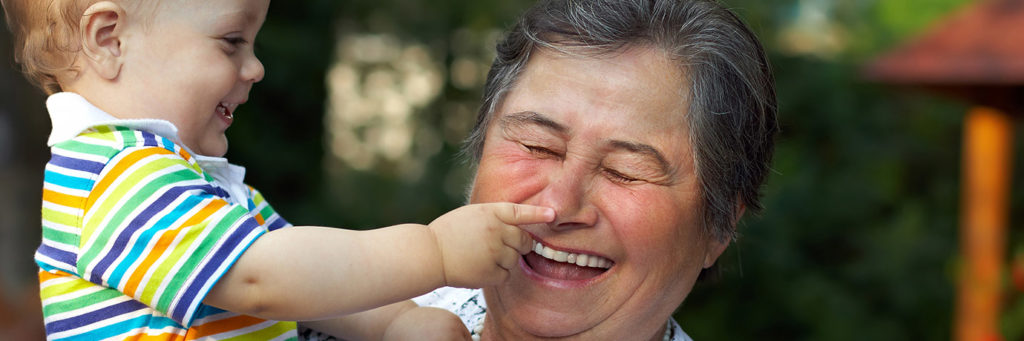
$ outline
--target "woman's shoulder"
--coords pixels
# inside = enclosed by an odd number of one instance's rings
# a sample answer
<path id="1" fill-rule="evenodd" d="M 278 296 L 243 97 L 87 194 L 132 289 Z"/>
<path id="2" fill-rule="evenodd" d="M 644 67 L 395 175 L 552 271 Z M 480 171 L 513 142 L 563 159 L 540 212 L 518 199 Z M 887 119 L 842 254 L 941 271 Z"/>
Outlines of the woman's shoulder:
<path id="1" fill-rule="evenodd" d="M 693 341 L 682 329 L 680 325 L 676 322 L 674 318 L 670 318 L 668 327 L 672 330 L 670 337 L 670 340 L 675 341 Z"/>

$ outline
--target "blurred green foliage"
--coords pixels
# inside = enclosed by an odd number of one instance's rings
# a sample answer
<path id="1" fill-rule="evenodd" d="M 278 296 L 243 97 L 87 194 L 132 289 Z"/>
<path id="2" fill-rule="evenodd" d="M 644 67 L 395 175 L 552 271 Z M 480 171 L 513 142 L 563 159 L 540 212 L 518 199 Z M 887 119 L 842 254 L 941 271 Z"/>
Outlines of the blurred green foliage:
<path id="1" fill-rule="evenodd" d="M 959 122 L 964 106 L 911 94 L 901 94 L 858 82 L 855 66 L 797 57 L 774 56 L 783 119 L 773 174 L 766 187 L 764 214 L 747 218 L 741 228 L 743 235 L 718 263 L 725 268 L 723 278 L 694 292 L 679 315 L 693 336 L 706 339 L 857 340 L 948 339 L 952 310 L 952 262 L 956 249 L 957 179 L 959 160 Z"/>
<path id="2" fill-rule="evenodd" d="M 950 338 L 957 257 L 961 123 L 968 104 L 911 90 L 867 83 L 859 77 L 862 63 L 918 34 L 968 0 L 731 0 L 725 2 L 747 20 L 767 45 L 777 78 L 781 125 L 773 171 L 765 188 L 765 212 L 746 217 L 739 227 L 742 235 L 720 260 L 721 275 L 698 285 L 676 315 L 686 331 L 697 340 L 941 340 Z M 229 134 L 232 144 L 228 158 L 248 168 L 247 177 L 291 223 L 366 228 L 404 222 L 427 222 L 464 201 L 457 189 L 469 182 L 470 172 L 456 157 L 457 142 L 445 140 L 439 152 L 430 157 L 420 177 L 399 177 L 392 163 L 361 171 L 341 165 L 341 171 L 328 171 L 332 163 L 326 156 L 324 121 L 328 92 L 325 76 L 335 56 L 335 42 L 343 32 L 389 34 L 404 42 L 422 44 L 446 71 L 461 52 L 489 62 L 489 54 L 462 51 L 454 31 L 467 31 L 486 36 L 491 30 L 508 27 L 531 1 L 401 0 L 353 1 L 309 0 L 296 2 L 275 1 L 256 45 L 267 70 L 265 81 L 256 86 Z M 808 7 L 823 15 L 841 47 L 822 54 L 794 52 L 784 33 L 807 16 Z M 456 87 L 447 76 L 440 95 L 433 103 L 415 113 L 415 124 L 441 131 L 455 103 L 477 103 L 480 90 Z M 1007 340 L 1024 339 L 1024 298 L 1008 281 L 1004 331 Z M 1023 191 L 1011 190 L 1011 254 L 1024 252 Z M 1015 159 L 1024 160 L 1024 139 L 1017 133 Z M 1016 167 L 1014 188 L 1020 188 L 1024 167 Z"/>
<path id="3" fill-rule="evenodd" d="M 459 42 L 453 40 L 453 32 L 459 29 L 482 32 L 509 26 L 529 1 L 419 1 L 407 0 L 345 1 L 315 0 L 298 3 L 272 1 L 270 13 L 258 39 L 257 52 L 267 70 L 265 80 L 253 89 L 249 104 L 240 109 L 242 117 L 249 115 L 259 118 L 252 120 L 239 119 L 228 133 L 232 144 L 228 158 L 248 168 L 247 181 L 267 193 L 272 203 L 293 223 L 314 224 L 352 228 L 368 228 L 404 222 L 426 222 L 465 201 L 460 195 L 452 195 L 444 180 L 449 173 L 456 172 L 468 181 L 469 172 L 455 156 L 459 145 L 445 142 L 441 152 L 430 159 L 423 176 L 410 182 L 383 168 L 366 171 L 347 169 L 338 176 L 328 178 L 326 174 L 324 119 L 327 97 L 325 75 L 334 57 L 334 43 L 340 32 L 395 35 L 401 41 L 418 43 L 426 46 L 439 63 L 446 65 L 452 62 L 452 51 Z M 445 82 L 441 97 L 425 110 L 415 113 L 415 123 L 440 131 L 447 103 L 459 101 L 477 103 L 480 90 L 464 91 Z"/>

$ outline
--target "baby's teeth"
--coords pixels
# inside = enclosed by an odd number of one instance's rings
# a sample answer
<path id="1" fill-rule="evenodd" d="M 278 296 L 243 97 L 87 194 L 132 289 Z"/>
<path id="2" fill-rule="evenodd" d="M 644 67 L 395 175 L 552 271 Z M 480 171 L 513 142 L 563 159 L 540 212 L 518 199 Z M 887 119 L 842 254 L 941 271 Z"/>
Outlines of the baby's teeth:
<path id="1" fill-rule="evenodd" d="M 567 261 L 568 253 L 563 251 L 556 251 L 554 256 L 554 260 L 560 262 L 565 262 Z"/>
<path id="2" fill-rule="evenodd" d="M 594 257 L 590 259 L 589 260 L 587 266 L 592 267 L 598 267 L 599 263 L 600 263 L 600 259 Z"/>

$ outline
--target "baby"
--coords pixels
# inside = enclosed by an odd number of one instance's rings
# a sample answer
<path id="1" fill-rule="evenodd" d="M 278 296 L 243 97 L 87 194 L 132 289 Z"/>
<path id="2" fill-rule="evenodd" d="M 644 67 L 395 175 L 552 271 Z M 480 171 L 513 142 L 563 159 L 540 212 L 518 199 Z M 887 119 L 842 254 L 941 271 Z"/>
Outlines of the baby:
<path id="1" fill-rule="evenodd" d="M 46 330 L 49 339 L 296 339 L 296 322 L 349 339 L 468 338 L 468 332 L 455 315 L 439 309 L 418 307 L 407 299 L 443 286 L 478 287 L 500 283 L 534 243 L 517 225 L 552 222 L 555 213 L 548 208 L 503 203 L 460 207 L 426 225 L 407 224 L 362 231 L 317 227 L 292 227 L 273 210 L 258 191 L 242 183 L 244 169 L 222 159 L 228 146 L 224 132 L 233 123 L 235 110 L 246 101 L 252 85 L 262 79 L 265 70 L 253 52 L 253 43 L 268 11 L 268 0 L 1 0 L 16 41 L 16 55 L 28 78 L 51 94 L 46 103 L 54 126 L 48 143 L 53 154 L 45 170 L 42 213 L 43 242 L 36 252 Z"/>

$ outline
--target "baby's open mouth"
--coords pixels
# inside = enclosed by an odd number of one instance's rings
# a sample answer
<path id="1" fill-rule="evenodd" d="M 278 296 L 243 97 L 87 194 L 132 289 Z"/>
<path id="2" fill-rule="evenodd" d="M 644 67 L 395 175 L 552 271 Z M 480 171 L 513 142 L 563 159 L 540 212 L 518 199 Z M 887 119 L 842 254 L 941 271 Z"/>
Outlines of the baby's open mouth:
<path id="1" fill-rule="evenodd" d="M 600 275 L 606 271 L 614 264 L 611 260 L 595 255 L 579 254 L 555 250 L 540 243 L 536 243 L 532 252 L 524 256 L 525 263 L 537 273 L 546 277 L 563 280 L 586 280 Z"/>
<path id="2" fill-rule="evenodd" d="M 219 103 L 216 109 L 218 113 L 219 113 L 223 116 L 228 119 L 233 119 L 233 114 L 231 110 L 223 103 Z"/>

